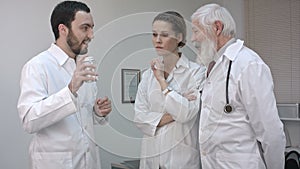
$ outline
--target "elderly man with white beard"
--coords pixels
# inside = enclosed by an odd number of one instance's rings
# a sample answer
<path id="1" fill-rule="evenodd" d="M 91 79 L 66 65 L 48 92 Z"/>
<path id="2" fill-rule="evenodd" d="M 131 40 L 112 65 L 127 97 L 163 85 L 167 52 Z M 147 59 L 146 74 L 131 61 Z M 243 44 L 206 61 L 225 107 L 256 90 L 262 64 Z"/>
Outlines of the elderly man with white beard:
<path id="1" fill-rule="evenodd" d="M 202 169 L 209 169 L 216 168 L 229 169 L 284 169 L 284 151 L 286 141 L 282 123 L 279 118 L 273 88 L 273 81 L 270 69 L 264 62 L 257 53 L 245 46 L 243 41 L 235 38 L 236 32 L 235 22 L 231 15 L 225 8 L 215 4 L 208 4 L 201 7 L 192 15 L 193 30 L 192 40 L 198 51 L 198 61 L 207 67 L 206 80 L 203 87 L 201 99 L 202 102 L 201 111 L 199 133 L 199 142 L 200 146 Z"/>

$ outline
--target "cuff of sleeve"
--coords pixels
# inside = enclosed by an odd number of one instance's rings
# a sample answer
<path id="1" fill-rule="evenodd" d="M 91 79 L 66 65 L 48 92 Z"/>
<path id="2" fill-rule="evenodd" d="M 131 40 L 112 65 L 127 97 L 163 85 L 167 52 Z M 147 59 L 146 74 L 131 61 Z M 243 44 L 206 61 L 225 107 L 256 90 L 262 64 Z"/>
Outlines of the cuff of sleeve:
<path id="1" fill-rule="evenodd" d="M 105 115 L 99 114 L 94 111 L 94 113 L 97 117 L 104 118 L 107 116 Z"/>
<path id="2" fill-rule="evenodd" d="M 152 127 L 150 127 L 148 132 L 147 132 L 149 136 L 155 136 L 156 134 L 157 129 L 159 128 L 158 125 L 163 115 L 163 113 L 160 113 L 157 118 L 156 121 L 155 119 L 152 125 Z"/>
<path id="3" fill-rule="evenodd" d="M 166 96 L 166 100 L 165 102 L 166 104 L 165 109 L 164 111 L 169 113 L 175 121 L 181 121 L 186 115 L 187 112 L 188 114 L 188 109 L 189 101 L 183 97 L 178 96 L 179 94 L 175 92 L 171 92 Z"/>
<path id="4" fill-rule="evenodd" d="M 76 106 L 77 104 L 77 95 L 75 96 L 70 90 L 68 86 L 64 89 L 67 90 L 72 101 Z"/>
<path id="5" fill-rule="evenodd" d="M 66 87 L 71 98 L 74 104 L 77 105 L 77 94 L 75 95 L 70 91 L 68 87 Z"/>
<path id="6" fill-rule="evenodd" d="M 94 115 L 95 113 L 93 120 L 94 118 L 94 124 L 98 124 L 103 125 L 107 124 L 109 120 L 109 116 L 98 116 L 95 112 Z"/>

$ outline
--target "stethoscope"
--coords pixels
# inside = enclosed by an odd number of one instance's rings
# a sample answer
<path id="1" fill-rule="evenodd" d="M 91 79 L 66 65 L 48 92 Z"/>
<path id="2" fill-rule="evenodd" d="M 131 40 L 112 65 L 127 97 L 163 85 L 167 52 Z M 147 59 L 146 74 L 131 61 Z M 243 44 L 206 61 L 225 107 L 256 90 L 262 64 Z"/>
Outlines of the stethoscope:
<path id="1" fill-rule="evenodd" d="M 224 112 L 228 114 L 229 113 L 231 113 L 233 109 L 231 105 L 229 103 L 229 96 L 228 91 L 229 79 L 230 73 L 232 62 L 230 59 L 227 75 L 226 82 L 226 103 L 224 107 Z"/>

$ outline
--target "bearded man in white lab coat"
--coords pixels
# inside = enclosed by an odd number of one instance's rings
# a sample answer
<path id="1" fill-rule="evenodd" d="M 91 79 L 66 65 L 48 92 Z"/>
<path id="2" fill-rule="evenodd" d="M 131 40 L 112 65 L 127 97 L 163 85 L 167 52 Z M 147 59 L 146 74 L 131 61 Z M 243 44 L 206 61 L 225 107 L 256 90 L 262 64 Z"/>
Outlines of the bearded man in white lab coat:
<path id="1" fill-rule="evenodd" d="M 224 8 L 216 4 L 208 4 L 201 7 L 192 15 L 193 31 L 192 40 L 199 53 L 198 57 L 199 61 L 207 67 L 206 78 L 201 97 L 202 104 L 201 111 L 199 133 L 199 138 L 202 167 L 204 169 L 215 169 L 219 168 L 226 169 L 284 169 L 284 151 L 286 141 L 282 123 L 279 118 L 273 88 L 273 82 L 270 70 L 257 53 L 245 46 L 241 40 L 235 39 L 236 28 L 235 23 L 230 13 Z"/>
<path id="2" fill-rule="evenodd" d="M 88 50 L 88 44 L 94 36 L 93 31 L 94 24 L 90 10 L 86 4 L 74 1 L 65 1 L 58 4 L 54 9 L 51 16 L 51 23 L 55 38 L 55 43 L 51 44 L 50 48 L 34 57 L 25 64 L 23 68 L 20 83 L 21 91 L 18 103 L 18 109 L 23 128 L 29 133 L 34 134 L 29 148 L 31 169 L 97 169 L 101 168 L 96 143 L 93 136 L 94 136 L 93 124 L 101 123 L 105 123 L 107 119 L 106 115 L 111 112 L 111 102 L 107 97 L 103 98 L 96 98 L 97 87 L 95 82 L 88 83 L 87 81 L 94 81 L 97 73 L 86 69 L 95 69 L 95 65 L 83 63 L 86 56 L 78 57 L 81 54 L 87 54 Z"/>

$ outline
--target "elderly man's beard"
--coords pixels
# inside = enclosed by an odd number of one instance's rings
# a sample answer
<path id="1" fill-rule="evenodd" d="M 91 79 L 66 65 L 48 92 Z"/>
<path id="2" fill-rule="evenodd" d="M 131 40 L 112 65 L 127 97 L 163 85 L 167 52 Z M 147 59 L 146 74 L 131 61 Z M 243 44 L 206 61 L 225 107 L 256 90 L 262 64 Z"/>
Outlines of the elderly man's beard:
<path id="1" fill-rule="evenodd" d="M 200 43 L 198 42 L 194 42 L 194 46 L 197 48 L 198 52 L 197 58 L 196 61 L 200 64 L 202 64 L 208 67 L 209 63 L 213 61 L 216 54 L 216 45 L 213 40 L 207 39 L 206 39 Z"/>

